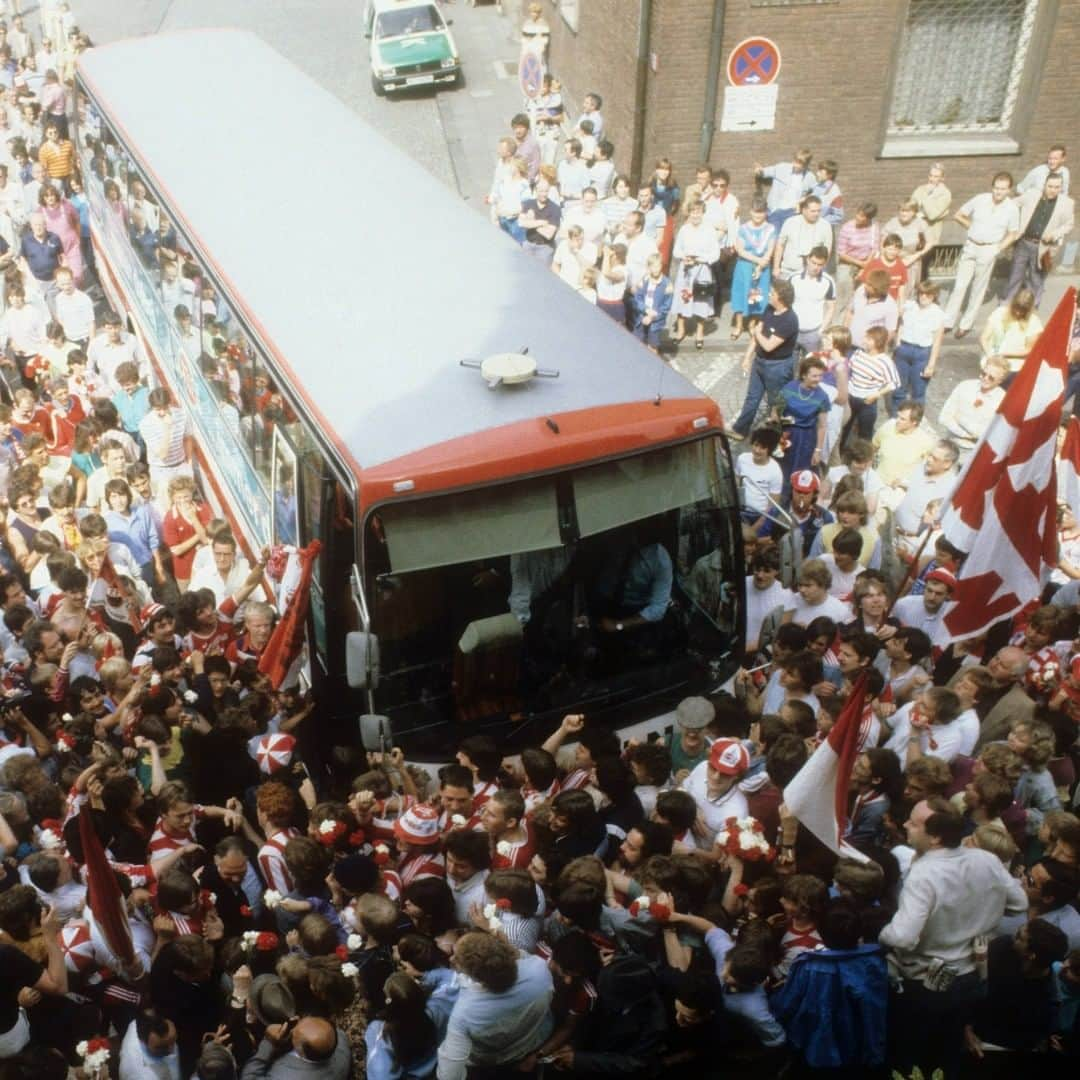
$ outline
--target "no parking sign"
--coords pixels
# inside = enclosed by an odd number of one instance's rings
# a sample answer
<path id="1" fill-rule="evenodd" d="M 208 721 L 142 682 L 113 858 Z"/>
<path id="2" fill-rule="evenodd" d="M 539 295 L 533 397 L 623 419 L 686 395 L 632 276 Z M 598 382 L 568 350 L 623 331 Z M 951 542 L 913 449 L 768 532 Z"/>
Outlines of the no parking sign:
<path id="1" fill-rule="evenodd" d="M 762 37 L 751 37 L 744 40 L 734 47 L 729 57 L 727 71 L 729 83 L 733 86 L 764 86 L 775 82 L 781 67 L 781 56 L 778 47 L 772 40 Z"/>

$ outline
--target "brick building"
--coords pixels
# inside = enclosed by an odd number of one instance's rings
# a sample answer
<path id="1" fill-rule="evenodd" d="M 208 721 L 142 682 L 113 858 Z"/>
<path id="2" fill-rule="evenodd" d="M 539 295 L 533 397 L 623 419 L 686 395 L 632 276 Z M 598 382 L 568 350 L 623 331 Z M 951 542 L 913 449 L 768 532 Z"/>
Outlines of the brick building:
<path id="1" fill-rule="evenodd" d="M 730 171 L 734 190 L 744 202 L 752 192 L 753 164 L 788 160 L 800 146 L 838 162 L 847 211 L 863 199 L 874 199 L 885 213 L 925 179 L 929 163 L 942 161 L 956 207 L 973 193 L 988 189 L 991 173 L 1004 168 L 1019 178 L 1058 140 L 1077 145 L 1080 134 L 1080 67 L 1072 62 L 1080 42 L 1080 2 L 1066 0 L 543 0 L 551 30 L 550 69 L 562 79 L 569 101 L 579 102 L 588 89 L 601 93 L 607 133 L 614 143 L 619 170 L 648 176 L 656 157 L 669 156 L 684 187 L 701 159 Z M 739 43 L 757 35 L 774 41 L 781 54 L 774 130 L 721 130 L 730 54 Z M 1070 164 L 1080 168 L 1080 149 Z"/>

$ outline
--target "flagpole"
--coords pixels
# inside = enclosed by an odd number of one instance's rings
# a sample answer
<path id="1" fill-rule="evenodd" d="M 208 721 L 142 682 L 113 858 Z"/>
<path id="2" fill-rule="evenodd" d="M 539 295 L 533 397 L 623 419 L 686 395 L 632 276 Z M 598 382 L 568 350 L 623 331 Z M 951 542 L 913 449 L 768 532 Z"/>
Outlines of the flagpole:
<path id="1" fill-rule="evenodd" d="M 904 576 L 894 594 L 893 598 L 883 616 L 883 623 L 887 620 L 895 604 L 902 594 L 904 588 L 912 578 L 917 568 L 920 559 L 933 531 L 932 527 L 928 529 L 912 559 Z"/>

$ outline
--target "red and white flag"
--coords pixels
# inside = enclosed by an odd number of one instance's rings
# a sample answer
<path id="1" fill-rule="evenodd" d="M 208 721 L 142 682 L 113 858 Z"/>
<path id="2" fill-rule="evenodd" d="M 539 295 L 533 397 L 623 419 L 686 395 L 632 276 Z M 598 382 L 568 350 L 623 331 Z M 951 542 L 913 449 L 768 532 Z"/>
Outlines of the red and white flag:
<path id="1" fill-rule="evenodd" d="M 952 639 L 971 638 L 1012 615 L 1039 596 L 1057 557 L 1056 498 L 1056 444 L 1068 375 L 1068 360 L 1076 302 L 1076 289 L 1069 288 L 1009 388 L 942 511 L 943 536 L 966 556 L 957 575 L 958 587 L 943 622 Z"/>
<path id="2" fill-rule="evenodd" d="M 304 643 L 310 599 L 311 581 L 315 562 L 321 550 L 321 542 L 314 540 L 306 547 L 295 551 L 290 557 L 290 565 L 286 567 L 279 593 L 279 607 L 284 610 L 259 660 L 259 671 L 268 676 L 275 690 L 292 685 L 295 681 Z"/>
<path id="3" fill-rule="evenodd" d="M 1080 419 L 1074 414 L 1069 421 L 1060 454 L 1057 474 L 1058 486 L 1057 500 L 1065 503 L 1076 518 L 1080 520 Z"/>
<path id="4" fill-rule="evenodd" d="M 787 810 L 806 828 L 835 853 L 865 862 L 869 860 L 843 838 L 847 830 L 849 790 L 852 769 L 863 742 L 864 709 L 867 678 L 864 674 L 859 676 L 847 701 L 829 734 L 782 792 Z"/>

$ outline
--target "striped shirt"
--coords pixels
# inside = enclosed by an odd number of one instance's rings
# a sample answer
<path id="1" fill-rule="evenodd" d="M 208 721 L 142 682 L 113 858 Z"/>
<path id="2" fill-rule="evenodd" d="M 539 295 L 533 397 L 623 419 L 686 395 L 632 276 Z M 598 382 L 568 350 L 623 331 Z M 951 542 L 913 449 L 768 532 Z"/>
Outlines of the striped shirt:
<path id="1" fill-rule="evenodd" d="M 163 416 L 153 409 L 139 423 L 139 431 L 146 445 L 147 462 L 150 467 L 175 467 L 185 463 L 184 440 L 189 433 L 186 416 L 182 410 L 174 407 Z"/>
<path id="2" fill-rule="evenodd" d="M 495 851 L 492 861 L 492 869 L 526 869 L 531 861 L 537 847 L 534 833 L 531 823 L 526 820 L 523 825 L 525 834 L 523 838 L 517 841 L 500 840 L 494 845 Z"/>
<path id="3" fill-rule="evenodd" d="M 479 812 L 486 803 L 498 789 L 498 784 L 494 781 L 489 781 L 485 782 L 479 780 L 474 783 L 473 806 L 474 814 Z"/>
<path id="4" fill-rule="evenodd" d="M 429 854 L 424 851 L 418 854 L 406 857 L 398 866 L 398 872 L 401 882 L 406 886 L 414 881 L 424 878 L 445 878 L 446 874 L 444 858 L 441 854 Z"/>
<path id="5" fill-rule="evenodd" d="M 184 832 L 178 835 L 167 831 L 165 827 L 163 818 L 159 818 L 157 822 L 148 847 L 148 855 L 151 865 L 162 857 L 183 847 L 197 843 L 192 826 Z M 194 813 L 194 821 L 201 819 L 204 813 L 202 805 L 195 805 L 193 809 Z"/>
<path id="6" fill-rule="evenodd" d="M 297 830 L 289 828 L 270 834 L 258 853 L 258 863 L 264 881 L 268 889 L 272 889 L 284 894 L 291 892 L 294 885 L 285 861 L 284 851 L 288 841 L 301 835 Z"/>
<path id="7" fill-rule="evenodd" d="M 887 354 L 870 354 L 859 348 L 852 356 L 849 363 L 849 389 L 852 396 L 862 399 L 900 387 L 900 381 L 892 358 Z"/>
<path id="8" fill-rule="evenodd" d="M 64 179 L 68 177 L 74 172 L 75 158 L 75 147 L 71 141 L 65 140 L 55 144 L 50 144 L 47 140 L 42 144 L 39 153 L 39 161 L 48 176 L 52 179 Z"/>

